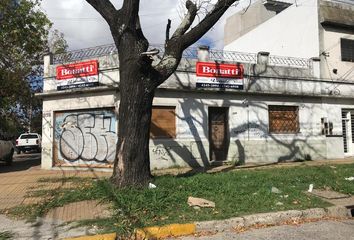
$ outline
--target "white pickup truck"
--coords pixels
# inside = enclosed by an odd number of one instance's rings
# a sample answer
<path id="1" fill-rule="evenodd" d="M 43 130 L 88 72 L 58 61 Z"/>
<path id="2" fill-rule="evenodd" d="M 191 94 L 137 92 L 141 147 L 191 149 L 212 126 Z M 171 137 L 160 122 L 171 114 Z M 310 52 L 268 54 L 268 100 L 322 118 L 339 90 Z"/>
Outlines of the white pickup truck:
<path id="1" fill-rule="evenodd" d="M 21 134 L 16 141 L 16 143 L 17 153 L 19 154 L 28 150 L 35 150 L 38 152 L 42 151 L 41 150 L 41 137 L 39 134 L 35 133 L 23 133 L 25 134 Z"/>
<path id="2" fill-rule="evenodd" d="M 11 141 L 0 140 L 0 161 L 5 161 L 7 165 L 11 165 L 13 161 L 14 146 L 13 145 Z"/>

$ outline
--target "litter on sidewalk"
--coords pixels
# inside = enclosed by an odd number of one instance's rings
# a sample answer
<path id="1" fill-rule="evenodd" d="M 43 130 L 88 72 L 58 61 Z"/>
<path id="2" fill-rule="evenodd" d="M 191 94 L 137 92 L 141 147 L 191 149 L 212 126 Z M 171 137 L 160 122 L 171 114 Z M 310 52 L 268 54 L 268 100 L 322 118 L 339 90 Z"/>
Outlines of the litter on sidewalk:
<path id="1" fill-rule="evenodd" d="M 275 187 L 272 187 L 271 190 L 272 193 L 280 194 L 282 191 Z"/>
<path id="2" fill-rule="evenodd" d="M 189 206 L 207 207 L 213 208 L 215 208 L 215 203 L 213 202 L 202 198 L 188 197 L 188 201 L 187 202 Z"/>

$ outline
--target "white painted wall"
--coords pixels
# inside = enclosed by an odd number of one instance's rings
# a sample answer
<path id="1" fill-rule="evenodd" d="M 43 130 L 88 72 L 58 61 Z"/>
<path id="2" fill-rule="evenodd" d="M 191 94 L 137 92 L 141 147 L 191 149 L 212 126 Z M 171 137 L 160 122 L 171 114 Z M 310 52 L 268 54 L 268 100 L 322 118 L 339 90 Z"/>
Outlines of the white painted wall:
<path id="1" fill-rule="evenodd" d="M 243 155 L 245 163 L 270 162 L 275 162 L 282 159 L 302 159 L 308 154 L 312 159 L 339 158 L 344 157 L 342 137 L 328 138 L 321 134 L 321 118 L 326 117 L 334 123 L 334 134 L 341 135 L 341 108 L 352 108 L 354 100 L 332 100 L 317 98 L 309 98 L 278 96 L 266 96 L 244 95 L 232 93 L 216 93 L 165 91 L 157 91 L 153 104 L 159 106 L 176 106 L 176 131 L 177 135 L 175 139 L 150 139 L 151 169 L 165 168 L 175 166 L 202 166 L 209 163 L 208 118 L 208 107 L 229 107 L 229 129 L 230 143 L 228 161 L 238 161 Z M 118 110 L 114 92 L 107 93 L 84 94 L 79 97 L 57 97 L 45 100 L 43 106 L 43 135 L 42 168 L 51 169 L 53 164 L 53 139 L 54 131 L 53 127 L 54 121 L 53 116 L 56 111 L 88 109 L 95 109 L 103 107 L 114 107 Z M 268 134 L 268 105 L 284 105 L 299 106 L 300 134 Z"/>
<path id="2" fill-rule="evenodd" d="M 224 47 L 224 50 L 231 51 L 235 51 L 255 53 L 262 51 L 266 51 L 273 55 L 287 56 L 304 58 L 319 57 L 319 34 L 317 0 L 297 0 L 297 4 L 294 4 L 272 18 L 257 27 L 248 33 Z"/>
<path id="3" fill-rule="evenodd" d="M 208 107 L 229 107 L 229 129 L 230 143 L 228 161 L 238 161 L 241 155 L 245 156 L 245 163 L 272 162 L 288 159 L 302 159 L 307 155 L 314 159 L 327 159 L 327 147 L 326 142 L 335 140 L 337 150 L 330 156 L 335 157 L 343 157 L 341 137 L 328 139 L 321 132 L 321 118 L 330 116 L 332 112 L 338 113 L 334 120 L 335 134 L 341 134 L 340 104 L 331 105 L 336 110 L 325 108 L 320 98 L 310 99 L 283 97 L 258 96 L 210 93 L 206 96 L 201 93 L 183 93 L 173 92 L 165 93 L 157 92 L 153 105 L 176 106 L 176 121 L 177 135 L 175 139 L 150 140 L 151 169 L 155 169 L 176 166 L 202 166 L 209 161 L 208 122 Z M 269 134 L 268 127 L 268 105 L 282 105 L 299 106 L 300 134 Z"/>

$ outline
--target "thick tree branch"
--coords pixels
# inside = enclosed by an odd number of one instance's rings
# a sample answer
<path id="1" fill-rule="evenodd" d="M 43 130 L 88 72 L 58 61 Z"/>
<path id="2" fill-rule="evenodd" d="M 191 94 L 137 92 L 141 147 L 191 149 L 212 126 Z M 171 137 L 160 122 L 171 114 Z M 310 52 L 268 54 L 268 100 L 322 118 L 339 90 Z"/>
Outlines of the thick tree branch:
<path id="1" fill-rule="evenodd" d="M 138 15 L 139 13 L 140 0 L 124 0 L 122 8 L 122 10 L 124 17 L 123 21 L 132 26 L 136 25 L 137 27 L 136 29 L 140 28 L 139 17 Z M 137 26 L 137 22 L 139 23 Z"/>
<path id="2" fill-rule="evenodd" d="M 177 68 L 178 65 L 181 59 L 182 53 L 178 54 L 179 50 L 177 49 L 176 48 L 176 52 L 170 53 L 171 54 L 165 52 L 164 56 L 163 57 L 159 63 L 155 66 L 153 68 L 151 72 L 151 79 L 154 79 L 153 80 L 150 91 L 154 90 L 157 87 L 165 81 L 169 76 L 173 74 Z"/>
<path id="3" fill-rule="evenodd" d="M 214 7 L 197 26 L 193 28 L 188 32 L 187 31 L 192 24 L 195 18 L 197 9 L 194 3 L 188 0 L 186 4 L 188 11 L 186 16 L 169 41 L 167 42 L 164 55 L 160 62 L 154 67 L 154 78 L 155 80 L 154 87 L 156 87 L 162 83 L 176 70 L 181 59 L 183 51 L 189 46 L 196 42 L 199 39 L 215 24 L 231 5 L 240 0 L 220 0 L 216 3 Z"/>
<path id="4" fill-rule="evenodd" d="M 188 0 L 186 3 L 187 13 L 179 26 L 174 33 L 172 37 L 173 38 L 179 37 L 180 36 L 184 34 L 190 27 L 194 21 L 195 18 L 197 13 L 197 9 L 196 4 L 195 5 L 192 1 Z"/>
<path id="5" fill-rule="evenodd" d="M 215 25 L 215 24 L 221 17 L 232 4 L 239 1 L 240 0 L 218 0 L 214 7 L 197 26 L 192 29 L 181 37 L 181 42 L 183 50 L 184 49 L 191 45 L 201 38 L 207 31 Z"/>
<path id="6" fill-rule="evenodd" d="M 118 14 L 118 12 L 110 1 L 111 0 L 86 0 L 91 6 L 95 8 L 98 13 L 105 19 L 110 26 L 114 23 L 114 20 Z"/>
<path id="7" fill-rule="evenodd" d="M 153 76 L 154 81 L 153 88 L 156 87 L 162 83 L 175 71 L 182 56 L 183 49 L 181 48 L 180 39 L 191 26 L 195 18 L 197 13 L 197 9 L 196 4 L 191 1 L 192 0 L 187 0 L 186 3 L 187 13 L 179 26 L 174 33 L 171 39 L 166 39 L 165 52 L 163 57 L 157 66 L 154 67 L 154 78 Z"/>

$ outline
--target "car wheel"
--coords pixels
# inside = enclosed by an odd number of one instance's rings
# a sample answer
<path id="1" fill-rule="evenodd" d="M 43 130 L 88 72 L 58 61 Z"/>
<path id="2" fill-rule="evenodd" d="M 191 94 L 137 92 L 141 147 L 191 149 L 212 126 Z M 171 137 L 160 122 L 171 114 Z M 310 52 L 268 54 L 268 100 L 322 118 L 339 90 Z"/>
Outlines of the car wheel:
<path id="1" fill-rule="evenodd" d="M 18 153 L 16 154 L 21 154 L 21 149 L 17 148 L 16 152 Z"/>

